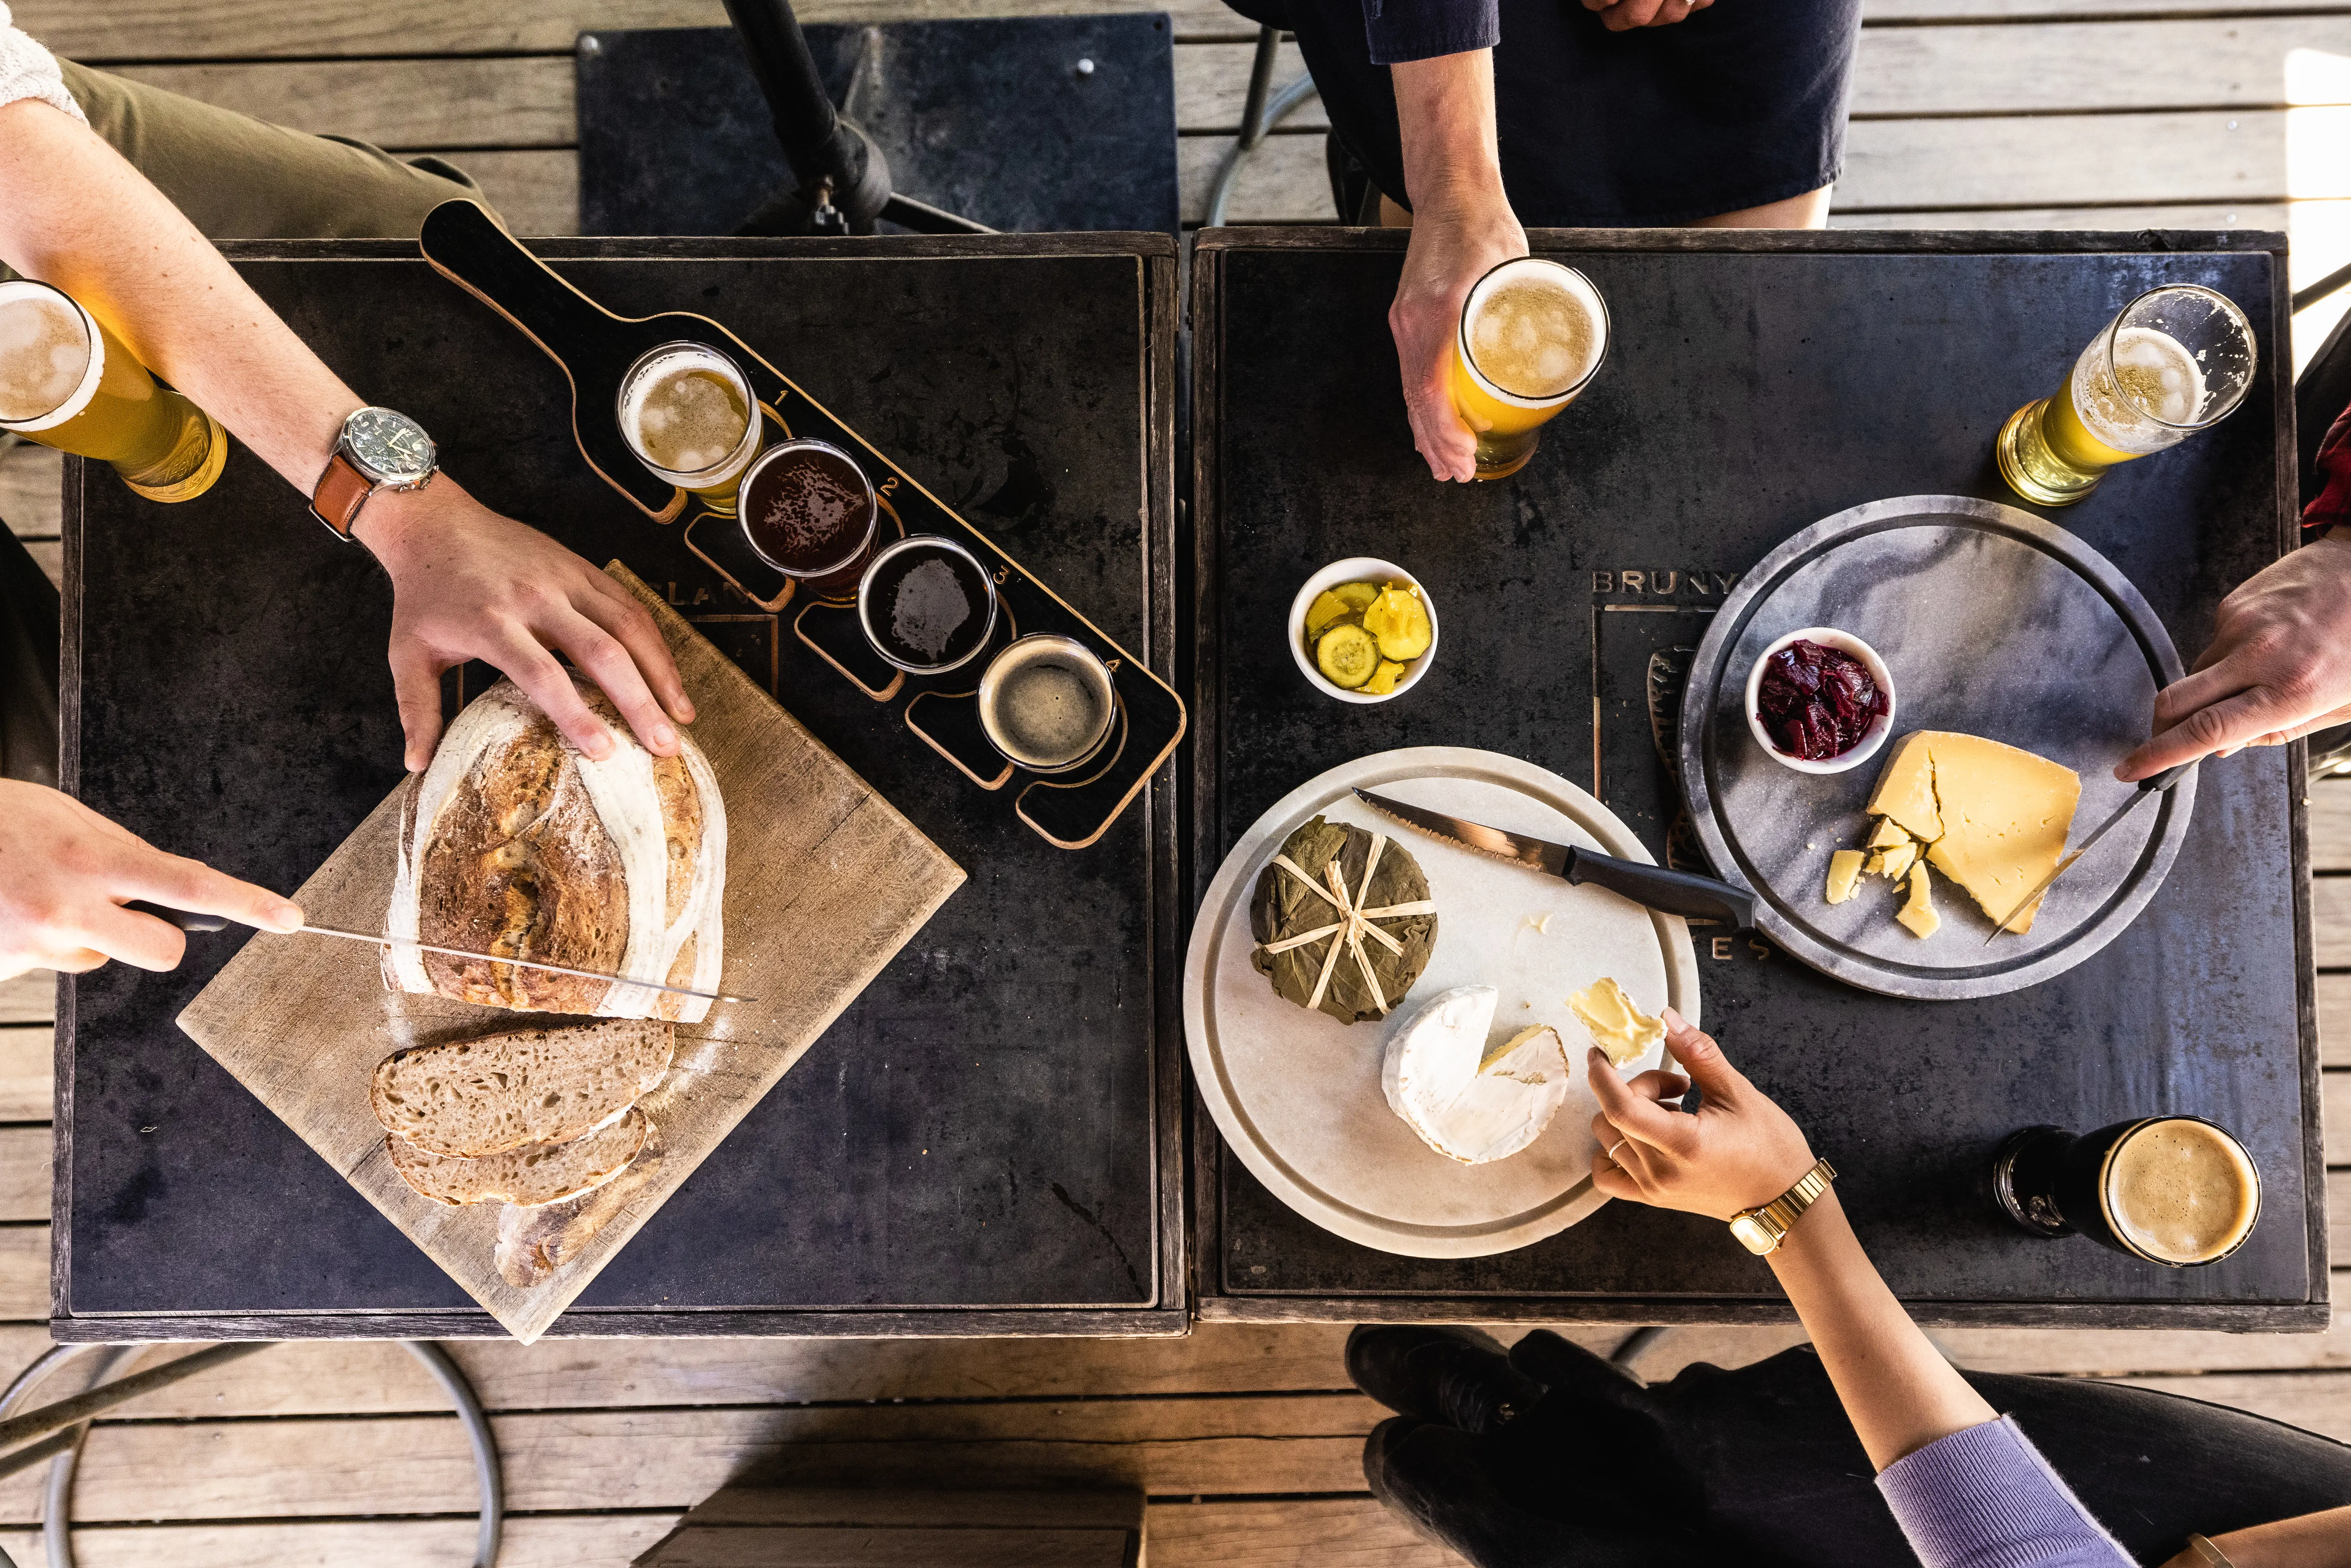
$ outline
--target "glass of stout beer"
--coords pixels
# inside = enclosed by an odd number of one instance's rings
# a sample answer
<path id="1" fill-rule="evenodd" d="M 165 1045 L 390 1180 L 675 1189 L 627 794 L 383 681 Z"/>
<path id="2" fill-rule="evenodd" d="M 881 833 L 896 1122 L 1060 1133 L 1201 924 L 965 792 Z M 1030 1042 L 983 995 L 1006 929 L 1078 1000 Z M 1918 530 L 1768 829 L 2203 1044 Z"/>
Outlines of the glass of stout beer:
<path id="1" fill-rule="evenodd" d="M 218 422 L 179 392 L 162 387 L 108 329 L 69 296 L 46 284 L 16 278 L 0 283 L 0 428 L 64 452 L 109 462 L 135 493 L 161 503 L 189 500 L 207 491 L 223 473 L 227 452 L 226 434 Z"/>
<path id="2" fill-rule="evenodd" d="M 1995 444 L 2001 476 L 2020 496 L 2047 507 L 2074 504 L 2092 492 L 2107 468 L 2168 447 L 2233 413 L 2251 386 L 2258 358 L 2252 330 L 2241 310 L 2226 297 L 2201 286 L 2174 285 L 2153 288 L 2136 298 L 2080 353 L 2059 392 L 2022 408 L 2009 418 Z"/>
<path id="3" fill-rule="evenodd" d="M 1477 437 L 1476 473 L 1479 481 L 1507 477 L 1526 465 L 1538 446 L 1540 427 L 1574 400 L 1595 375 L 1607 352 L 1610 332 L 1606 306 L 1589 279 L 1578 270 L 1540 258 L 1521 257 L 1494 267 L 1470 289 L 1462 310 L 1449 379 L 1454 407 Z"/>
<path id="4" fill-rule="evenodd" d="M 2210 1122 L 2189 1115 L 2123 1121 L 2083 1135 L 2048 1125 L 2027 1127 L 2009 1136 L 1995 1155 L 1991 1181 L 1994 1197 L 2011 1220 L 2032 1234 L 2052 1238 L 2079 1233 L 2128 1255 L 2172 1268 L 2215 1263 L 2236 1250 L 2254 1228 L 2261 1205 L 2260 1175 L 2250 1155 L 2232 1135 Z"/>
<path id="5" fill-rule="evenodd" d="M 1111 738 L 1117 713 L 1113 676 L 1108 666 L 1086 644 L 1066 635 L 1039 632 L 1017 638 L 989 662 L 978 687 L 979 717 L 990 743 L 1008 759 L 1034 773 L 1055 774 L 1071 771 L 1093 759 Z"/>
<path id="6" fill-rule="evenodd" d="M 638 357 L 622 378 L 617 400 L 618 424 L 632 452 L 655 476 L 702 498 L 715 512 L 731 512 L 741 478 L 763 438 L 759 411 L 745 374 L 732 358 L 701 342 L 681 340 L 659 345 Z"/>
<path id="7" fill-rule="evenodd" d="M 771 445 L 758 455 L 741 476 L 737 510 L 746 538 L 758 558 L 822 599 L 845 600 L 852 595 L 871 558 L 879 526 L 880 510 L 875 491 L 861 465 L 843 450 L 814 438 L 794 438 Z"/>
<path id="8" fill-rule="evenodd" d="M 959 542 L 940 536 L 913 535 L 892 543 L 874 554 L 859 581 L 856 600 L 861 625 L 871 645 L 888 664 L 909 674 L 926 676 L 946 674 L 970 662 L 986 646 L 994 630 L 998 609 L 994 581 L 977 556 Z"/>

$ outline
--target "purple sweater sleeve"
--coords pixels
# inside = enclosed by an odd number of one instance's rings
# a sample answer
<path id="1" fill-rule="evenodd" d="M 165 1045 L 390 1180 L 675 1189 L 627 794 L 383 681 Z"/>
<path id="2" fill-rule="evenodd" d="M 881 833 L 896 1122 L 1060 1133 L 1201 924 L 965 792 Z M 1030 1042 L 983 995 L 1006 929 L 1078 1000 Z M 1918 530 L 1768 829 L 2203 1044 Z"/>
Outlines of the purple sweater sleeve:
<path id="1" fill-rule="evenodd" d="M 1363 0 L 1370 57 L 1373 64 L 1384 66 L 1491 47 L 1499 41 L 1499 0 Z"/>
<path id="2" fill-rule="evenodd" d="M 1898 1460 L 1877 1476 L 1878 1485 L 1894 1516 L 1925 1568 L 2132 1568 L 2133 1560 L 2093 1517 L 2009 1416 L 1938 1438 Z"/>

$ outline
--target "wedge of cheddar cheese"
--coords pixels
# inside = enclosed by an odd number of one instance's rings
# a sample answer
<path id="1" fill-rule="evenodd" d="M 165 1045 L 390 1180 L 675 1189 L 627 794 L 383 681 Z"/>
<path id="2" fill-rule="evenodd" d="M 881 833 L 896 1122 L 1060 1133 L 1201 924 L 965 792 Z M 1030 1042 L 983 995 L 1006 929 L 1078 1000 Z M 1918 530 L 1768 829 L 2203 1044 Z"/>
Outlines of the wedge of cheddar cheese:
<path id="1" fill-rule="evenodd" d="M 1926 844 L 1926 861 L 1969 894 L 1992 921 L 2006 917 L 2018 900 L 2053 870 L 2063 854 L 2082 787 L 2074 771 L 2026 751 L 1989 739 L 1955 732 L 1917 731 L 1902 737 L 1888 757 L 1865 810 L 1886 818 Z M 2029 931 L 2037 908 L 2022 914 L 2011 929 L 2020 934 Z M 1914 897 L 1919 868 L 1911 867 Z"/>

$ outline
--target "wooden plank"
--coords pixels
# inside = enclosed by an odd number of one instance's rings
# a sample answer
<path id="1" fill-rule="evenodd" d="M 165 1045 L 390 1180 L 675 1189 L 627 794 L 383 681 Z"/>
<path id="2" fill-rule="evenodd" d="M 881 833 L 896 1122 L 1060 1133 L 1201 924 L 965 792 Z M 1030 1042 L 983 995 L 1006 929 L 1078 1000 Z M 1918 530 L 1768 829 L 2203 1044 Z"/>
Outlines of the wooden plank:
<path id="1" fill-rule="evenodd" d="M 2311 880 L 2314 960 L 2320 968 L 2351 968 L 2351 876 L 2318 876 Z"/>
<path id="2" fill-rule="evenodd" d="M 2351 56 L 2351 16 L 2199 16 L 2177 19 L 1865 29 L 1860 39 L 1850 107 L 1855 118 L 1995 113 L 2070 112 L 2197 108 L 2265 108 L 2346 101 L 2351 72 L 2298 69 L 2288 82 L 2288 53 L 2297 48 Z"/>
<path id="3" fill-rule="evenodd" d="M 459 149 L 444 154 L 475 179 L 515 235 L 527 237 L 575 235 L 579 229 L 579 175 L 577 152 L 569 150 L 467 152 Z"/>
<path id="4" fill-rule="evenodd" d="M 1324 160 L 1322 135 L 1277 133 L 1261 143 L 1245 164 L 1227 214 L 1228 225 L 1300 223 L 1330 224 L 1336 221 Z M 1236 136 L 1182 136 L 1178 143 L 1182 222 L 1195 225 L 1204 218 L 1211 188 Z"/>
<path id="5" fill-rule="evenodd" d="M 2331 1330 L 2320 1334 L 2236 1334 L 2209 1331 L 1936 1328 L 1931 1338 L 1959 1364 L 1971 1371 L 2048 1375 L 2106 1375 L 2351 1366 L 2351 1309 L 2336 1313 Z"/>
<path id="6" fill-rule="evenodd" d="M 2112 1380 L 2245 1410 L 2341 1441 L 2351 1441 L 2351 1372 L 2220 1374 L 2184 1377 L 2134 1377 Z"/>
<path id="7" fill-rule="evenodd" d="M 1403 1520 L 1367 1495 L 1359 1498 L 1151 1504 L 1146 1518 L 1151 1568 L 1290 1568 L 1309 1563 L 1316 1568 L 1458 1568 L 1465 1561 L 1450 1550 L 1417 1536 Z"/>
<path id="8" fill-rule="evenodd" d="M 45 969 L 35 969 L 0 982 L 0 1024 L 51 1023 L 55 1015 L 57 973 Z"/>
<path id="9" fill-rule="evenodd" d="M 246 1568 L 264 1563 L 278 1568 L 472 1568 L 478 1521 L 455 1518 L 92 1526 L 77 1521 L 73 1533 L 74 1560 L 80 1568 Z M 674 1528 L 680 1514 L 665 1511 L 636 1514 L 508 1515 L 503 1528 L 497 1568 L 618 1568 Z M 0 1530 L 0 1546 L 20 1568 L 47 1568 L 38 1530 Z"/>
<path id="10" fill-rule="evenodd" d="M 563 55 L 525 58 L 452 58 L 124 66 L 119 75 L 292 129 L 363 140 L 397 152 L 417 149 L 571 147 L 577 142 L 573 59 Z"/>
<path id="11" fill-rule="evenodd" d="M 493 1416 L 511 1509 L 518 1513 L 689 1506 L 751 1469 L 763 1479 L 888 1484 L 956 1477 L 960 1485 L 1075 1479 L 1143 1487 L 1154 1495 L 1341 1492 L 1360 1490 L 1362 1438 L 1386 1412 L 1362 1396 L 1315 1395 L 1131 1401 L 532 1413 Z M 99 1425 L 86 1448 L 77 1484 L 76 1519 L 110 1521 L 462 1512 L 475 1507 L 471 1450 L 453 1416 Z M 0 1479 L 0 1522 L 31 1522 L 41 1482 L 37 1469 Z"/>
<path id="12" fill-rule="evenodd" d="M 56 539 L 61 532 L 61 491 L 63 455 L 50 448 L 25 440 L 0 454 L 0 516 L 18 537 L 28 539 Z"/>
<path id="13" fill-rule="evenodd" d="M 2147 228 L 2287 230 L 2294 204 L 2235 203 L 2114 206 L 1965 209 L 1832 214 L 1829 226 L 1841 229 L 2083 230 L 2134 231 Z"/>
<path id="14" fill-rule="evenodd" d="M 1181 46 L 1174 50 L 1176 121 L 1183 132 L 1238 135 L 1255 54 L 1255 43 L 1203 43 Z M 1319 96 L 1311 93 L 1279 123 L 1288 131 L 1327 130 L 1328 114 Z M 1280 45 L 1270 89 L 1276 91 L 1307 71 L 1301 55 L 1294 42 Z"/>
<path id="15" fill-rule="evenodd" d="M 1907 210 L 1947 206 L 2016 206 L 2277 201 L 2351 196 L 2351 163 L 2308 154 L 2297 162 L 2289 189 L 2286 112 L 2275 110 L 2213 110 L 2090 115 L 2058 119 L 2032 116 L 1861 121 L 1849 127 L 1847 162 L 1834 199 L 1839 210 Z M 2342 120 L 2351 110 L 2299 110 L 2294 134 L 2304 146 L 2339 145 Z"/>
<path id="16" fill-rule="evenodd" d="M 2322 1065 L 2328 1067 L 2351 1067 L 2351 974 L 2322 974 L 2316 977 L 2316 1006 Z"/>
<path id="17" fill-rule="evenodd" d="M 2105 16 L 2255 16 L 2312 9 L 2294 0 L 1864 0 L 1864 26 L 1910 22 L 1949 22 L 2095 17 Z"/>
<path id="18" fill-rule="evenodd" d="M 2325 1071 L 2321 1073 L 2321 1103 L 2324 1146 L 2329 1166 L 2351 1166 L 2351 1071 L 2337 1069 Z"/>
<path id="19" fill-rule="evenodd" d="M 49 1227 L 45 1224 L 0 1224 L 0 1320 L 46 1320 L 50 1311 L 49 1275 L 50 1246 Z"/>
<path id="20" fill-rule="evenodd" d="M 227 0 L 194 5 L 180 0 L 15 0 L 15 24 L 58 53 L 91 64 L 131 61 L 572 52 L 578 35 L 601 28 L 726 26 L 721 0 L 573 0 L 569 4 L 543 4 L 538 0 L 476 0 L 471 4 L 377 8 L 343 0 Z M 1215 0 L 806 0 L 793 8 L 803 23 L 883 21 L 1145 11 L 1169 11 L 1179 37 L 1252 38 L 1257 26 Z"/>
<path id="21" fill-rule="evenodd" d="M 905 1529 L 884 1527 L 704 1527 L 688 1524 L 632 1568 L 1122 1568 L 1139 1539 L 1138 1531 L 1097 1530 Z"/>
<path id="22" fill-rule="evenodd" d="M 2313 783 L 2306 793 L 2311 869 L 2314 873 L 2351 872 L 2351 778 L 2335 776 Z"/>
<path id="23" fill-rule="evenodd" d="M 0 1026 L 0 1122 L 46 1122 L 51 1118 L 53 1104 L 54 1030 L 47 1025 Z"/>
<path id="24" fill-rule="evenodd" d="M 50 1129 L 46 1125 L 0 1126 L 0 1221 L 47 1221 L 50 1215 Z"/>
<path id="25" fill-rule="evenodd" d="M 2351 1170 L 2335 1170 L 2328 1173 L 2325 1183 L 2329 1226 L 2329 1261 L 2332 1268 L 2351 1269 Z"/>

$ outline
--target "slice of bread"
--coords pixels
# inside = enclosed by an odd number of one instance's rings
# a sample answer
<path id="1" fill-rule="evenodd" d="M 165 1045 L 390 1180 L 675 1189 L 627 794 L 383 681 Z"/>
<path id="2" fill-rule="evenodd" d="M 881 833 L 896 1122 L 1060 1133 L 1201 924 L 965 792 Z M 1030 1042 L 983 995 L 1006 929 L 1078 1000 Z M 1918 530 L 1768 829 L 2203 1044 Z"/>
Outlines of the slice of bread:
<path id="1" fill-rule="evenodd" d="M 387 1135 L 387 1148 L 394 1169 L 412 1188 L 434 1202 L 451 1206 L 503 1201 L 523 1208 L 549 1205 L 594 1189 L 620 1176 L 633 1162 L 646 1142 L 651 1124 L 642 1111 L 632 1108 L 621 1120 L 569 1142 L 531 1145 L 475 1160 L 432 1154 L 397 1135 Z"/>
<path id="2" fill-rule="evenodd" d="M 384 1128 L 430 1154 L 475 1159 L 528 1145 L 570 1141 L 615 1120 L 667 1072 L 674 1051 L 674 1029 L 664 1021 L 620 1019 L 569 1026 L 509 1031 L 396 1051 L 376 1068 L 371 1095 L 374 1116 Z"/>
<path id="3" fill-rule="evenodd" d="M 507 1206 L 500 1213 L 494 1259 L 504 1280 L 522 1289 L 539 1284 L 573 1259 L 648 1186 L 659 1171 L 664 1155 L 659 1124 L 650 1124 L 645 1144 L 634 1161 L 618 1177 L 587 1193 L 536 1208 Z"/>

